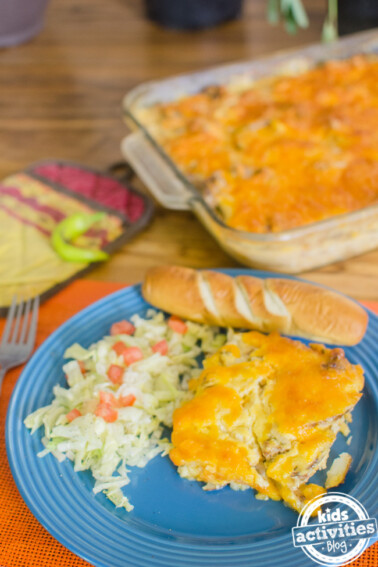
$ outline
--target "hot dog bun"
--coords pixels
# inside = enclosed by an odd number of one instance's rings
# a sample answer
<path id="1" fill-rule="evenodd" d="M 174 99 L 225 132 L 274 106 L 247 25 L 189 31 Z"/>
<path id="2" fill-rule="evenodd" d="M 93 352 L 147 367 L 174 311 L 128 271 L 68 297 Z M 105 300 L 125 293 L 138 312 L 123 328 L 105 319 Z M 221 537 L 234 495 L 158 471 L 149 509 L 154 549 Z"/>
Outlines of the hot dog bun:
<path id="1" fill-rule="evenodd" d="M 368 313 L 355 302 L 343 295 L 317 285 L 295 280 L 280 278 L 271 278 L 263 279 L 251 276 L 239 276 L 235 277 L 209 270 L 197 271 L 189 268 L 173 266 L 161 266 L 150 269 L 147 273 L 142 289 L 143 297 L 155 307 L 184 318 L 197 322 L 237 328 L 254 329 L 265 332 L 277 331 L 283 333 L 332 344 L 347 345 L 357 344 L 363 337 L 368 323 Z"/>

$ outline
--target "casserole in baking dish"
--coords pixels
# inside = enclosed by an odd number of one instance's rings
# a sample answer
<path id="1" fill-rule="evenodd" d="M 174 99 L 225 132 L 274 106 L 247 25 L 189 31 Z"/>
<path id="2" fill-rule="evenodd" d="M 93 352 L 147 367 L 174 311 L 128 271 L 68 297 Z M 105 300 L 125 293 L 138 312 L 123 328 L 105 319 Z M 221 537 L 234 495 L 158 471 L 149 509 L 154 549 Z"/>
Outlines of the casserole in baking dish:
<path id="1" fill-rule="evenodd" d="M 296 272 L 345 258 L 373 248 L 378 244 L 378 90 L 378 58 L 374 53 L 378 44 L 378 34 L 369 32 L 339 42 L 333 46 L 316 46 L 254 62 L 230 66 L 140 87 L 125 97 L 126 117 L 143 130 L 143 135 L 130 137 L 123 142 L 123 151 L 147 184 L 165 204 L 191 208 L 227 251 L 244 263 L 282 271 Z"/>

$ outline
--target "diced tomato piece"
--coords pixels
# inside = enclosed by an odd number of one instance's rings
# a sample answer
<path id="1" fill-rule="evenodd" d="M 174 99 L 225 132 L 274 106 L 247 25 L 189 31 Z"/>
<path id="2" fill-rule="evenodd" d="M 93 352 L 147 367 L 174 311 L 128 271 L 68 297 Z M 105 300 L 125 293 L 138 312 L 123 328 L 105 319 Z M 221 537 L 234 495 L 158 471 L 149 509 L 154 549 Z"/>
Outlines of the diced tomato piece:
<path id="1" fill-rule="evenodd" d="M 128 347 L 121 341 L 117 341 L 112 347 L 112 348 L 116 353 L 119 356 L 123 354 L 124 352 Z"/>
<path id="2" fill-rule="evenodd" d="M 187 332 L 188 328 L 186 324 L 183 320 L 176 316 L 172 315 L 168 320 L 168 325 L 173 331 L 178 333 L 180 334 L 184 334 Z"/>
<path id="3" fill-rule="evenodd" d="M 123 351 L 122 355 L 126 364 L 129 365 L 142 359 L 143 359 L 143 355 L 142 350 L 138 347 L 128 347 Z"/>
<path id="4" fill-rule="evenodd" d="M 83 374 L 85 374 L 86 370 L 85 362 L 83 361 L 78 361 L 79 366 L 82 373 Z"/>
<path id="5" fill-rule="evenodd" d="M 80 411 L 79 410 L 75 408 L 66 414 L 66 417 L 69 422 L 71 422 L 78 417 L 82 415 Z"/>
<path id="6" fill-rule="evenodd" d="M 102 417 L 106 422 L 110 423 L 116 421 L 118 417 L 118 413 L 110 404 L 104 403 L 99 403 L 95 411 L 95 415 L 99 417 Z"/>
<path id="7" fill-rule="evenodd" d="M 122 383 L 122 377 L 124 372 L 124 368 L 118 365 L 112 364 L 109 368 L 107 372 L 107 374 L 109 378 L 114 384 L 118 384 Z"/>
<path id="8" fill-rule="evenodd" d="M 135 326 L 131 323 L 129 321 L 123 320 L 112 324 L 110 331 L 111 336 L 122 334 L 132 335 L 135 331 Z"/>
<path id="9" fill-rule="evenodd" d="M 113 394 L 109 392 L 103 391 L 99 391 L 99 394 L 100 404 L 104 404 L 113 405 L 116 403 L 116 400 Z"/>
<path id="10" fill-rule="evenodd" d="M 129 395 L 121 396 L 118 398 L 119 406 L 122 407 L 132 406 L 134 403 L 136 399 L 135 395 L 131 394 L 127 394 Z"/>
<path id="11" fill-rule="evenodd" d="M 165 355 L 168 353 L 168 344 L 166 340 L 164 339 L 151 346 L 154 353 L 155 352 L 159 353 L 164 356 Z"/>

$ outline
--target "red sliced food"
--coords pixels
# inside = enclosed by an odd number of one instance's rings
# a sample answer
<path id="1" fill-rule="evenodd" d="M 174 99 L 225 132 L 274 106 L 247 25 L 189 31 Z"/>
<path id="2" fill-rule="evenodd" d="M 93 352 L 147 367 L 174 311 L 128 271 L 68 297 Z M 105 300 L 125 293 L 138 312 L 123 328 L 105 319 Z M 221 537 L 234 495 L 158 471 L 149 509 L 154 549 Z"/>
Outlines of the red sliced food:
<path id="1" fill-rule="evenodd" d="M 100 403 L 101 404 L 115 405 L 116 401 L 116 400 L 113 394 L 109 392 L 103 391 L 99 391 L 99 395 Z"/>
<path id="2" fill-rule="evenodd" d="M 123 320 L 118 322 L 117 322 L 112 325 L 110 331 L 111 336 L 122 334 L 132 335 L 135 331 L 135 326 L 131 323 L 129 321 Z"/>
<path id="3" fill-rule="evenodd" d="M 107 372 L 107 374 L 110 380 L 115 384 L 121 384 L 124 371 L 123 367 L 118 365 L 112 364 L 109 368 Z"/>
<path id="4" fill-rule="evenodd" d="M 95 415 L 99 417 L 102 417 L 106 422 L 111 423 L 117 420 L 118 416 L 118 412 L 109 404 L 105 403 L 99 403 L 95 411 Z"/>
<path id="5" fill-rule="evenodd" d="M 165 355 L 168 353 L 168 344 L 166 340 L 164 339 L 163 339 L 152 346 L 152 348 L 153 352 L 157 352 L 164 356 Z"/>
<path id="6" fill-rule="evenodd" d="M 79 410 L 75 408 L 66 414 L 67 421 L 71 423 L 73 420 L 82 415 L 80 411 Z"/>
<path id="7" fill-rule="evenodd" d="M 123 353 L 128 347 L 121 341 L 117 341 L 112 347 L 112 348 L 116 353 L 120 357 Z"/>
<path id="8" fill-rule="evenodd" d="M 129 365 L 135 362 L 139 361 L 143 359 L 143 355 L 142 350 L 138 347 L 128 347 L 123 351 L 122 355 L 124 360 L 127 365 Z"/>
<path id="9" fill-rule="evenodd" d="M 125 407 L 132 406 L 136 400 L 136 398 L 133 394 L 129 394 L 127 395 L 121 396 L 118 398 L 118 402 L 120 407 Z"/>
<path id="10" fill-rule="evenodd" d="M 183 320 L 178 317 L 174 315 L 172 315 L 168 320 L 168 325 L 173 331 L 178 333 L 180 334 L 184 334 L 187 332 L 188 328 L 186 324 Z"/>

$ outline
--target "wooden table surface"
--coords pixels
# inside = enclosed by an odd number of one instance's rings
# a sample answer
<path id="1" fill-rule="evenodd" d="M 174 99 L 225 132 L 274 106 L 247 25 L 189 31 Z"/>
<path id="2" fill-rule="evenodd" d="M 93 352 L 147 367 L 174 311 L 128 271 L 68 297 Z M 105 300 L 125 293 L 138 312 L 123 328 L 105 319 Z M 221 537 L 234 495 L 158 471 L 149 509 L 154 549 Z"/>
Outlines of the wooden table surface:
<path id="1" fill-rule="evenodd" d="M 311 28 L 289 37 L 281 28 L 270 27 L 265 20 L 265 0 L 246 0 L 243 19 L 210 30 L 186 33 L 161 29 L 144 18 L 142 0 L 51 0 L 47 13 L 45 29 L 38 37 L 25 45 L 0 50 L 0 175 L 4 176 L 23 168 L 33 161 L 51 157 L 69 159 L 102 169 L 121 159 L 120 141 L 128 132 L 122 120 L 121 103 L 124 94 L 140 82 L 242 59 L 249 59 L 283 48 L 311 43 L 319 39 L 325 4 L 323 0 L 306 1 L 311 21 Z M 232 267 L 238 264 L 224 253 L 191 213 L 158 209 L 151 225 L 113 256 L 109 262 L 96 268 L 89 277 L 93 279 L 133 282 L 141 280 L 148 266 L 164 263 L 174 263 L 195 267 Z M 308 279 L 329 285 L 356 298 L 378 300 L 378 250 L 356 258 L 303 274 Z"/>

